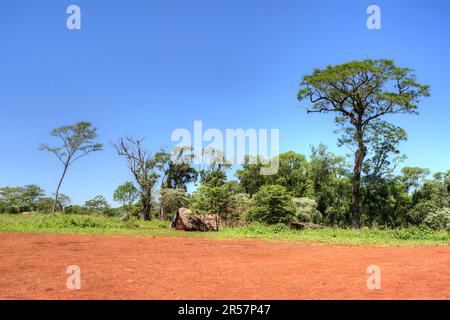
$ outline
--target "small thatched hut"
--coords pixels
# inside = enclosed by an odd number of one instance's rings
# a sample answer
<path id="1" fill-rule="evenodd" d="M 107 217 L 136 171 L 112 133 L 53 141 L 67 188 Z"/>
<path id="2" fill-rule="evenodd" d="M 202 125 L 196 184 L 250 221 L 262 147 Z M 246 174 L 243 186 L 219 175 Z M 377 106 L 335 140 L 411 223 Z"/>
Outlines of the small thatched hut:
<path id="1" fill-rule="evenodd" d="M 178 230 L 191 231 L 218 231 L 219 227 L 219 219 L 220 219 L 218 215 L 209 215 L 193 214 L 191 210 L 184 208 L 179 208 L 176 213 L 171 227 Z"/>

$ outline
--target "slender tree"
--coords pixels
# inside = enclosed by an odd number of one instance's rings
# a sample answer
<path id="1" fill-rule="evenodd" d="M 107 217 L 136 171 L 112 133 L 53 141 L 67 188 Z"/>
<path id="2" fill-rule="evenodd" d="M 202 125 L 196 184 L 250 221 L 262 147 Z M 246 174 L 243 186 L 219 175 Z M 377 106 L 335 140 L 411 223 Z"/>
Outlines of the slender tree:
<path id="1" fill-rule="evenodd" d="M 419 98 L 423 96 L 429 96 L 429 86 L 416 83 L 416 77 L 411 69 L 398 67 L 390 60 L 373 60 L 355 61 L 334 66 L 329 66 L 324 69 L 315 69 L 312 74 L 303 76 L 297 98 L 301 101 L 309 100 L 311 106 L 306 108 L 308 113 L 327 113 L 331 112 L 336 115 L 335 120 L 338 125 L 342 126 L 344 134 L 343 140 L 354 146 L 354 165 L 352 179 L 352 198 L 351 202 L 352 224 L 354 228 L 360 228 L 360 204 L 361 174 L 365 157 L 367 153 L 367 141 L 383 116 L 402 113 L 417 114 Z"/>
<path id="2" fill-rule="evenodd" d="M 53 129 L 50 133 L 50 135 L 59 139 L 63 143 L 59 146 L 50 146 L 47 144 L 42 144 L 39 149 L 54 153 L 63 165 L 63 171 L 57 185 L 52 211 L 54 213 L 58 202 L 59 191 L 68 169 L 75 161 L 93 152 L 102 150 L 103 145 L 95 142 L 97 135 L 97 129 L 92 127 L 91 122 L 80 122 L 73 125 L 68 125 Z"/>

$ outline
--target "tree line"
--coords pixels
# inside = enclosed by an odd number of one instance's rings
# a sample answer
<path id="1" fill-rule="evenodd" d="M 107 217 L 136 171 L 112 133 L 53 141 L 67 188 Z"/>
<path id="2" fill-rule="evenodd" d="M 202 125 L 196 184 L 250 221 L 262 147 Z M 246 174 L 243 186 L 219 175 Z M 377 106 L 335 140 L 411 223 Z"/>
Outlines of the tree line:
<path id="1" fill-rule="evenodd" d="M 308 113 L 334 113 L 340 146 L 347 146 L 353 151 L 349 157 L 338 156 L 328 151 L 325 145 L 313 146 L 308 160 L 305 155 L 290 151 L 277 156 L 280 165 L 277 173 L 270 176 L 261 175 L 260 170 L 267 162 L 247 156 L 244 164 L 235 173 L 236 181 L 227 181 L 227 173 L 231 168 L 219 150 L 204 150 L 203 155 L 210 160 L 201 168 L 194 168 L 192 164 L 193 156 L 190 148 L 178 148 L 169 153 L 161 149 L 154 153 L 146 149 L 143 138 L 123 137 L 113 144 L 117 154 L 125 159 L 134 181 L 125 183 L 114 192 L 114 200 L 123 203 L 124 219 L 138 215 L 143 219 L 151 219 L 153 215 L 166 220 L 179 206 L 187 206 L 200 213 L 217 213 L 227 222 L 258 221 L 266 223 L 286 223 L 290 221 L 314 222 L 332 226 L 347 227 L 375 226 L 392 228 L 422 225 L 437 229 L 450 228 L 450 171 L 431 174 L 427 168 L 405 167 L 399 170 L 399 165 L 406 157 L 400 153 L 399 144 L 407 139 L 407 133 L 401 128 L 387 121 L 385 116 L 399 114 L 416 114 L 420 98 L 429 96 L 429 86 L 418 83 L 412 69 L 398 67 L 389 59 L 355 61 L 315 70 L 302 78 L 298 96 Z M 58 147 L 42 145 L 41 149 L 54 153 L 64 167 L 57 186 L 51 212 L 58 210 L 73 211 L 73 206 L 62 208 L 59 192 L 63 179 L 72 163 L 90 153 L 102 150 L 102 144 L 96 142 L 96 130 L 88 121 L 54 129 L 50 134 L 62 141 Z M 3 187 L 0 191 L 0 204 L 3 211 L 11 202 L 11 190 Z M 186 186 L 191 183 L 198 183 L 197 190 L 188 195 Z M 40 196 L 32 198 L 21 195 L 18 199 L 25 199 L 26 203 L 34 203 Z M 27 194 L 30 186 L 24 186 L 22 194 Z M 83 209 L 93 210 L 93 206 L 85 205 Z"/>

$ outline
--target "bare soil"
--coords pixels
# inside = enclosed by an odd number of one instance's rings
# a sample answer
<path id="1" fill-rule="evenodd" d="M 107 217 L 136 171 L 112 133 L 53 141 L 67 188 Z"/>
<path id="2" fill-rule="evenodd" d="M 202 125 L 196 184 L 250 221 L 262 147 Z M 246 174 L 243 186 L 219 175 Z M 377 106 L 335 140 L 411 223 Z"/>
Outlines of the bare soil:
<path id="1" fill-rule="evenodd" d="M 176 238 L 53 234 L 1 233 L 0 238 L 0 299 L 450 299 L 450 247 L 443 246 L 403 247 L 380 247 L 329 245 L 305 243 L 274 242 L 255 240 L 218 240 L 195 238 Z M 368 290 L 366 283 L 368 276 L 366 270 L 369 265 L 378 265 L 381 269 L 381 290 Z M 81 290 L 69 290 L 65 282 L 69 276 L 66 272 L 68 265 L 78 265 L 81 270 Z"/>

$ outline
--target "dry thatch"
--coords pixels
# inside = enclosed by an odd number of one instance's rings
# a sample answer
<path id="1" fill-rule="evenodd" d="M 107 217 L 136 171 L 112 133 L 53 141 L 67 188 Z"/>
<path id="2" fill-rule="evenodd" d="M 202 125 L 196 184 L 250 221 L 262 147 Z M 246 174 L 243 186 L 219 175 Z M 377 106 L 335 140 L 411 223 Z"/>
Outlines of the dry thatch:
<path id="1" fill-rule="evenodd" d="M 193 231 L 218 231 L 219 223 L 219 219 L 220 219 L 218 215 L 209 215 L 193 214 L 191 210 L 184 208 L 179 208 L 176 214 L 174 227 L 178 230 Z"/>

